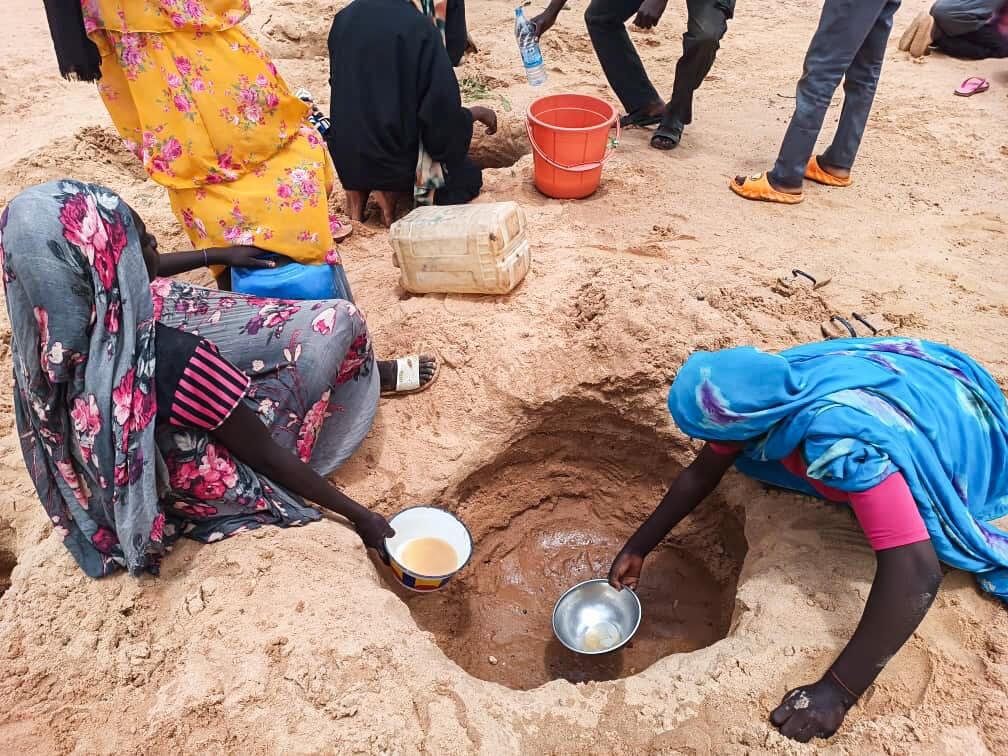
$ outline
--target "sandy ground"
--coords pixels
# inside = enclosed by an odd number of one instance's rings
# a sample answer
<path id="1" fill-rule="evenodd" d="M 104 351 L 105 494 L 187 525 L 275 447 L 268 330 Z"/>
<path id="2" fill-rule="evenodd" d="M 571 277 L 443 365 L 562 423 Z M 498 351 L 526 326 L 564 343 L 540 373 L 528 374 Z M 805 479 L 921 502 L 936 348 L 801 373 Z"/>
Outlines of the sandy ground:
<path id="1" fill-rule="evenodd" d="M 614 545 L 656 501 L 663 485 L 690 457 L 692 444 L 674 431 L 664 408 L 665 387 L 689 351 L 747 343 L 774 349 L 817 338 L 822 319 L 854 310 L 886 313 L 903 334 L 947 341 L 975 355 L 1008 387 L 1008 278 L 1004 266 L 1008 225 L 1008 68 L 1004 62 L 964 63 L 936 56 L 915 63 L 891 46 L 852 189 L 809 188 L 804 205 L 788 208 L 744 203 L 725 187 L 730 175 L 769 167 L 792 107 L 793 88 L 819 9 L 811 0 L 779 3 L 741 3 L 682 146 L 670 155 L 648 150 L 645 132 L 627 132 L 596 196 L 581 202 L 548 201 L 532 189 L 530 157 L 486 174 L 485 200 L 516 199 L 527 208 L 535 252 L 534 271 L 511 297 L 408 296 L 399 288 L 384 230 L 363 225 L 343 250 L 349 275 L 382 354 L 400 353 L 425 343 L 443 358 L 442 380 L 429 394 L 383 403 L 370 438 L 335 478 L 351 495 L 389 515 L 407 505 L 431 501 L 457 510 L 475 530 L 479 554 L 437 612 L 393 592 L 352 533 L 332 521 L 292 531 L 266 530 L 207 547 L 185 542 L 170 556 L 160 579 L 85 579 L 50 532 L 17 451 L 8 392 L 0 394 L 0 592 L 0 689 L 0 751 L 7 753 L 806 753 L 767 725 L 766 715 L 789 687 L 817 679 L 854 629 L 873 574 L 873 557 L 847 511 L 765 489 L 732 473 L 645 576 L 646 610 L 663 617 L 669 602 L 684 601 L 666 642 L 585 675 L 559 656 L 536 618 L 506 624 L 506 610 L 540 612 L 560 582 L 604 569 Z M 963 574 L 950 572 L 927 619 L 823 750 L 829 753 L 1008 753 L 1008 617 Z M 0 203 L 31 183 L 68 175 L 113 186 L 140 210 L 167 249 L 184 243 L 164 195 L 120 147 L 95 91 L 59 80 L 39 2 L 8 0 L 0 36 Z M 534 94 L 523 82 L 510 34 L 511 2 L 479 0 L 468 11 L 481 51 L 465 62 L 459 77 L 484 83 L 503 120 L 502 134 L 479 148 L 501 165 L 524 153 L 520 115 Z M 289 82 L 327 96 L 324 39 L 336 2 L 258 0 L 248 27 L 275 56 Z M 543 45 L 552 90 L 610 95 L 587 40 L 576 1 Z M 685 15 L 675 1 L 655 33 L 635 36 L 657 83 L 669 90 Z M 834 280 L 824 289 L 785 296 L 772 287 L 777 276 L 795 266 Z M 953 98 L 952 88 L 973 73 L 992 80 L 991 92 L 969 99 Z M 897 15 L 897 31 L 927 3 L 911 0 Z M 727 630 L 727 637 L 704 648 L 653 660 L 665 652 L 690 650 Z"/>

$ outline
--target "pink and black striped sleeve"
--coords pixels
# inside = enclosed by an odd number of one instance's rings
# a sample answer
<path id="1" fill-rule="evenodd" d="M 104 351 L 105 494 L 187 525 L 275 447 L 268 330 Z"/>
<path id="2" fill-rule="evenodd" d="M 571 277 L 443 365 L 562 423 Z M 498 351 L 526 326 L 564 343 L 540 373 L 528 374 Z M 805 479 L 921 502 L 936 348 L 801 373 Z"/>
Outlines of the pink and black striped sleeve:
<path id="1" fill-rule="evenodd" d="M 210 341 L 159 325 L 157 333 L 157 352 L 156 375 L 159 420 L 176 426 L 215 430 L 229 417 L 247 394 L 251 379 L 231 362 L 222 357 L 217 347 Z"/>
<path id="2" fill-rule="evenodd" d="M 188 363 L 183 370 L 174 395 L 169 417 L 171 424 L 211 430 L 218 428 L 234 411 L 248 391 L 250 380 L 248 376 L 221 356 L 216 346 L 207 340 L 202 340 L 196 347 Z"/>

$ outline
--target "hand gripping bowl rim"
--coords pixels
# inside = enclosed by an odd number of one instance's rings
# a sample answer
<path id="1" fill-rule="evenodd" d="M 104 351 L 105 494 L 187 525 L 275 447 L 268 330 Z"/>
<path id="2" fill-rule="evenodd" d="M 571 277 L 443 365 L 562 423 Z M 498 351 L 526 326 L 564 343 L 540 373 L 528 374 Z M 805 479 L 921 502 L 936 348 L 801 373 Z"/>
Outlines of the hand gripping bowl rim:
<path id="1" fill-rule="evenodd" d="M 583 586 L 593 583 L 602 583 L 609 584 L 608 579 L 604 578 L 594 578 L 579 583 L 566 590 L 555 603 L 551 618 L 551 625 L 555 636 L 562 645 L 569 650 L 580 655 L 591 656 L 607 654 L 621 649 L 633 638 L 640 627 L 643 617 L 643 608 L 636 591 L 628 587 L 623 588 L 630 592 L 638 609 L 636 623 L 632 629 L 621 642 L 607 649 L 596 651 L 587 651 L 574 648 L 567 643 L 557 631 L 556 622 L 556 613 L 560 605 L 569 594 Z"/>
<path id="2" fill-rule="evenodd" d="M 391 524 L 395 518 L 406 512 L 418 509 L 428 509 L 442 512 L 450 516 L 459 523 L 465 532 L 469 543 L 469 554 L 465 561 L 454 570 L 442 575 L 423 575 L 402 565 L 392 554 L 388 547 L 389 537 L 384 538 L 383 543 L 390 560 L 394 560 L 405 571 L 423 580 L 445 580 L 461 572 L 469 563 L 472 559 L 475 546 L 471 531 L 464 521 L 455 514 L 447 509 L 430 505 L 416 505 L 402 509 L 387 520 Z"/>

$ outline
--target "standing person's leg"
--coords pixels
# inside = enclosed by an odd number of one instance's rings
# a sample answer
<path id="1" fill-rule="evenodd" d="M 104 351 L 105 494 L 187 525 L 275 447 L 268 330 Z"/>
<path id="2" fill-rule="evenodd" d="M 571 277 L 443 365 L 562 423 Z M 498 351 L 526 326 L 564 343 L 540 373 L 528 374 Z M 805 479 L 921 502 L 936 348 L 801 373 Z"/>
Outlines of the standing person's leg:
<path id="1" fill-rule="evenodd" d="M 857 154 L 872 105 L 883 63 L 887 44 L 893 25 L 893 17 L 900 5 L 900 0 L 889 0 L 847 70 L 844 80 L 844 102 L 837 130 L 832 144 L 817 160 L 819 167 L 831 175 L 847 180 Z"/>
<path id="2" fill-rule="evenodd" d="M 593 47 L 609 83 L 629 115 L 649 110 L 659 114 L 665 103 L 655 89 L 648 77 L 641 60 L 629 36 L 625 24 L 639 9 L 642 0 L 592 0 L 585 13 L 585 20 Z"/>
<path id="3" fill-rule="evenodd" d="M 468 41 L 468 34 L 466 18 L 465 0 L 447 0 L 445 15 L 445 45 L 453 67 L 459 66 L 466 49 Z"/>
<path id="4" fill-rule="evenodd" d="M 661 149 L 670 149 L 678 144 L 684 126 L 692 122 L 693 93 L 701 84 L 713 65 L 720 41 L 727 30 L 727 20 L 730 16 L 732 4 L 726 4 L 726 0 L 687 0 L 688 18 L 687 30 L 683 36 L 683 53 L 677 64 L 673 91 L 660 127 L 652 140 L 652 146 Z"/>
<path id="5" fill-rule="evenodd" d="M 795 192 L 800 190 L 807 165 L 812 154 L 826 113 L 836 89 L 888 0 L 826 0 L 817 30 L 810 44 L 805 60 L 803 74 L 796 88 L 796 107 L 782 143 L 775 166 L 768 176 L 771 185 L 776 189 Z"/>

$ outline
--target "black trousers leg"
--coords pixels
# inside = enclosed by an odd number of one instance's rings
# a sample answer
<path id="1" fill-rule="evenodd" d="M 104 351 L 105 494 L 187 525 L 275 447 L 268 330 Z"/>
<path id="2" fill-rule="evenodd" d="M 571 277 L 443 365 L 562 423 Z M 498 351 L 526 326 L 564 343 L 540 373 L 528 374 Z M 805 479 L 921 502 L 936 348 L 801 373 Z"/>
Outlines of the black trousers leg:
<path id="1" fill-rule="evenodd" d="M 585 20 L 593 47 L 610 85 L 628 114 L 650 105 L 663 102 L 648 77 L 641 60 L 629 36 L 625 24 L 639 9 L 642 0 L 592 0 L 585 13 Z"/>
<path id="2" fill-rule="evenodd" d="M 727 30 L 727 17 L 723 0 L 687 0 L 688 16 L 687 30 L 683 37 L 683 54 L 677 63 L 674 86 L 667 110 L 668 117 L 681 120 L 683 124 L 691 123 L 693 115 L 693 95 L 709 72 L 715 60 L 720 41 Z"/>

